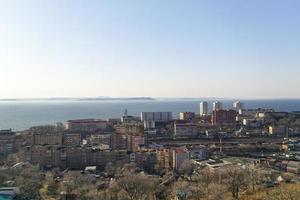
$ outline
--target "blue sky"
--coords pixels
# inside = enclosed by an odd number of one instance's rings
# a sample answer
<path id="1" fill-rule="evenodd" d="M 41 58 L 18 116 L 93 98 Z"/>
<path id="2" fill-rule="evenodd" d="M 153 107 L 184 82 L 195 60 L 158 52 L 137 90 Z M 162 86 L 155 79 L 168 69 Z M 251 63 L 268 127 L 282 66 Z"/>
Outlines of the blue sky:
<path id="1" fill-rule="evenodd" d="M 185 97 L 281 98 L 300 98 L 299 86 L 300 62 L 300 1 L 296 0 L 204 0 L 96 0 L 65 0 L 37 1 L 31 0 L 0 0 L 0 98 L 37 97 L 119 96 Z"/>

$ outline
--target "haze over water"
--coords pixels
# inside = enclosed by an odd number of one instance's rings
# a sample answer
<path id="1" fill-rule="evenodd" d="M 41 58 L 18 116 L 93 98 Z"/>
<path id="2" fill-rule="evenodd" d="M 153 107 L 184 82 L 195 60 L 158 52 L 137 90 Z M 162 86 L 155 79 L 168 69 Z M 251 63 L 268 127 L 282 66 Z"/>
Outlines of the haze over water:
<path id="1" fill-rule="evenodd" d="M 32 126 L 50 124 L 54 124 L 57 122 L 64 122 L 69 119 L 92 118 L 102 119 L 115 118 L 120 118 L 127 108 L 130 115 L 139 116 L 141 111 L 172 111 L 174 118 L 178 117 L 180 111 L 190 111 L 199 113 L 199 100 L 174 100 L 170 99 L 168 100 L 142 101 L 119 101 L 115 100 L 111 101 L 34 101 L 6 101 L 0 102 L 0 129 L 6 129 L 11 128 L 18 131 L 26 129 Z M 296 99 L 290 100 L 286 99 L 284 100 L 242 100 L 245 104 L 246 108 L 273 108 L 277 111 L 300 111 L 300 99 Z M 224 100 L 223 103 L 225 108 L 231 108 L 234 100 Z M 211 110 L 212 101 L 208 101 Z"/>

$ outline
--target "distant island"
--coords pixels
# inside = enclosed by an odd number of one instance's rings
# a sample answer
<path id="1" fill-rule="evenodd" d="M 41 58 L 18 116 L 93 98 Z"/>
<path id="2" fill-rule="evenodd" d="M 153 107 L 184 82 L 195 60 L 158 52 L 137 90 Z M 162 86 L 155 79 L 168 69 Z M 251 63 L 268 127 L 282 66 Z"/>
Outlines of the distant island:
<path id="1" fill-rule="evenodd" d="M 0 101 L 103 101 L 120 100 L 124 100 L 128 101 L 133 100 L 143 100 L 152 101 L 156 100 L 156 99 L 149 97 L 81 97 L 77 98 L 59 97 L 54 97 L 52 98 L 6 98 L 0 99 Z"/>
<path id="2" fill-rule="evenodd" d="M 125 101 L 130 100 L 147 100 L 152 101 L 156 100 L 156 99 L 149 97 L 122 97 L 118 98 L 108 97 L 97 97 L 95 98 L 82 98 L 77 100 L 82 101 L 99 101 L 114 100 L 127 100 Z"/>

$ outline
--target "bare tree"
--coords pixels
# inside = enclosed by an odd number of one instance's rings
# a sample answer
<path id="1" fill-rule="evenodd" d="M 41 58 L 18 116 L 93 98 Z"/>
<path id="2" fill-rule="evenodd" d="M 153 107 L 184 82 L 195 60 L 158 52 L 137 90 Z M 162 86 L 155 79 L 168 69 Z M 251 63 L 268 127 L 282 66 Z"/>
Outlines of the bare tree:
<path id="1" fill-rule="evenodd" d="M 193 194 L 193 188 L 192 188 L 190 183 L 185 181 L 179 181 L 174 184 L 173 192 L 173 196 L 175 196 L 175 199 L 182 200 L 186 200 L 191 199 L 191 198 Z"/>
<path id="2" fill-rule="evenodd" d="M 193 188 L 193 199 L 198 200 L 220 200 L 224 199 L 224 195 L 226 192 L 226 186 L 222 185 L 219 179 L 220 177 L 218 173 L 213 173 L 210 169 L 206 168 L 204 168 L 195 176 L 193 178 L 194 183 L 195 181 L 195 185 Z"/>
<path id="3" fill-rule="evenodd" d="M 110 162 L 106 164 L 105 171 L 106 172 L 108 177 L 114 177 L 116 172 L 116 168 L 113 164 L 113 163 Z"/>
<path id="4" fill-rule="evenodd" d="M 245 172 L 245 170 L 238 168 L 234 168 L 227 170 L 225 173 L 227 174 L 225 182 L 227 184 L 228 188 L 232 194 L 232 198 L 235 200 L 238 200 L 239 198 L 240 191 L 248 185 L 247 179 L 247 175 Z"/>
<path id="5" fill-rule="evenodd" d="M 187 175 L 185 176 L 191 177 L 194 171 L 197 167 L 197 165 L 195 164 L 193 160 L 187 160 L 185 161 L 184 161 L 180 167 L 179 172 L 182 174 Z"/>
<path id="6" fill-rule="evenodd" d="M 129 200 L 144 200 L 148 198 L 156 192 L 157 180 L 153 178 L 150 178 L 144 175 L 127 175 L 122 178 L 118 181 L 118 187 L 125 192 Z"/>

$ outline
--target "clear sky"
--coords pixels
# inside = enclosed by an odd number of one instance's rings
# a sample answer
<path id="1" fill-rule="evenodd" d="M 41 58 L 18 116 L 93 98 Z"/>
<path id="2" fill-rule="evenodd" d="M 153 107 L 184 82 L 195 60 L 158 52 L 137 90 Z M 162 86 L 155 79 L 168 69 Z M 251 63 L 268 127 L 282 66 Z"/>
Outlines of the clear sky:
<path id="1" fill-rule="evenodd" d="M 300 98 L 300 0 L 294 0 L 97 0 L 17 0 L 0 0 L 0 98 L 48 97 L 109 96 L 119 97 L 125 96 L 180 97 L 228 97 L 251 98 Z"/>

